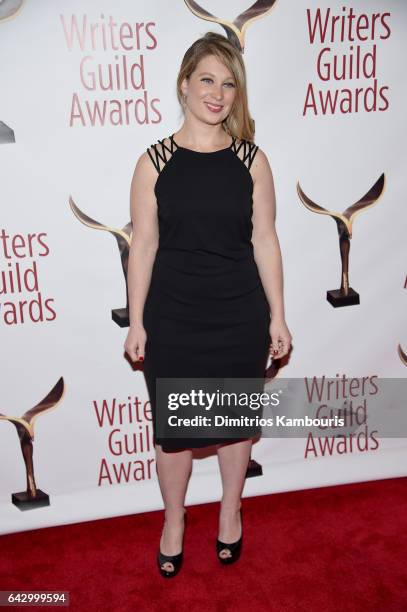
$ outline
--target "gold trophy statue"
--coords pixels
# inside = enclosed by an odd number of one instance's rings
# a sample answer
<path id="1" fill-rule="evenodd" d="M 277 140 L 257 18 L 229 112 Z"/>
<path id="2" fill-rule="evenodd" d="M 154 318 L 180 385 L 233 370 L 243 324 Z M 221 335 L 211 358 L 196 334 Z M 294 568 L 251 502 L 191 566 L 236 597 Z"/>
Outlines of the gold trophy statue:
<path id="1" fill-rule="evenodd" d="M 24 0 L 0 0 L 0 22 L 6 21 L 15 17 L 19 13 L 23 6 Z"/>
<path id="2" fill-rule="evenodd" d="M 397 351 L 398 349 L 398 354 L 400 358 L 400 359 L 405 366 L 407 366 L 407 355 L 403 350 L 400 344 L 398 344 Z"/>
<path id="3" fill-rule="evenodd" d="M 27 510 L 50 505 L 49 496 L 36 486 L 34 474 L 33 459 L 34 422 L 37 417 L 45 412 L 55 408 L 62 398 L 64 394 L 64 382 L 62 376 L 45 398 L 40 401 L 36 406 L 26 412 L 21 417 L 7 416 L 0 413 L 0 420 L 7 420 L 15 425 L 19 438 L 26 469 L 27 489 L 24 491 L 12 494 L 12 503 L 16 505 L 20 510 Z"/>
<path id="4" fill-rule="evenodd" d="M 132 222 L 127 223 L 122 229 L 119 229 L 106 226 L 94 220 L 81 211 L 76 205 L 70 196 L 69 201 L 71 208 L 78 219 L 84 224 L 94 229 L 107 231 L 114 235 L 118 245 L 126 287 L 126 308 L 112 309 L 112 319 L 121 327 L 129 327 L 129 311 L 128 288 L 127 276 L 129 253 L 132 234 Z"/>
<path id="5" fill-rule="evenodd" d="M 184 0 L 189 9 L 198 17 L 205 20 L 217 23 L 223 27 L 230 42 L 242 53 L 244 52 L 244 40 L 246 31 L 249 25 L 255 20 L 261 18 L 272 10 L 277 0 L 258 0 L 251 6 L 235 18 L 233 22 L 215 16 L 210 13 L 193 0 Z"/>
<path id="6" fill-rule="evenodd" d="M 385 175 L 383 173 L 376 182 L 364 196 L 357 202 L 349 207 L 342 213 L 330 211 L 318 205 L 309 198 L 303 191 L 298 181 L 296 186 L 298 194 L 305 207 L 314 212 L 331 216 L 336 221 L 339 238 L 339 246 L 342 266 L 341 275 L 341 283 L 340 288 L 327 291 L 327 300 L 335 307 L 339 307 L 360 304 L 359 294 L 354 289 L 349 286 L 349 261 L 350 241 L 352 237 L 352 225 L 355 217 L 363 211 L 375 205 L 383 193 L 385 184 Z"/>
<path id="7" fill-rule="evenodd" d="M 7 21 L 15 17 L 20 11 L 22 7 L 24 0 L 0 0 L 0 23 Z M 0 121 L 0 144 L 15 143 L 15 138 L 14 131 L 2 121 Z"/>
<path id="8" fill-rule="evenodd" d="M 15 143 L 15 135 L 13 129 L 8 126 L 2 121 L 0 121 L 0 144 L 4 144 Z"/>

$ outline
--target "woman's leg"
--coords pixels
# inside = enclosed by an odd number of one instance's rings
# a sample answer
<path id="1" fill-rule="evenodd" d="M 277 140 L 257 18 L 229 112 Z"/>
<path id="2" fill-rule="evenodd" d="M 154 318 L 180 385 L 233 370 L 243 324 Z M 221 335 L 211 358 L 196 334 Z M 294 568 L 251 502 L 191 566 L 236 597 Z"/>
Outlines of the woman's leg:
<path id="1" fill-rule="evenodd" d="M 184 528 L 184 505 L 188 482 L 192 469 L 192 450 L 189 449 L 181 451 L 167 453 L 163 451 L 161 446 L 157 444 L 155 447 L 156 453 L 156 460 L 157 474 L 165 508 L 165 518 L 164 525 L 160 541 L 160 550 L 165 555 L 175 555 L 181 552 L 182 548 L 182 540 Z M 162 567 L 169 571 L 173 571 L 174 567 L 171 563 L 167 563 Z"/>
<path id="2" fill-rule="evenodd" d="M 239 539 L 241 532 L 240 513 L 241 497 L 243 489 L 252 446 L 252 438 L 235 443 L 223 445 L 218 447 L 217 451 L 223 489 L 220 512 L 219 523 L 219 540 L 226 543 L 232 543 Z M 219 556 L 226 557 L 231 554 L 227 551 L 222 551 Z"/>

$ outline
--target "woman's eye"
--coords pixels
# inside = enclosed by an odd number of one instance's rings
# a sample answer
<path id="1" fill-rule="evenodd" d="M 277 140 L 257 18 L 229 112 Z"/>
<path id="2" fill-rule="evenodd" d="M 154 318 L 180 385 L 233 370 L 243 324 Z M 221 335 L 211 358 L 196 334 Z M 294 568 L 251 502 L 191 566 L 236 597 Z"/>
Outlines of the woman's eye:
<path id="1" fill-rule="evenodd" d="M 228 82 L 224 84 L 228 86 L 226 87 L 230 87 L 234 88 L 235 87 L 234 83 L 230 82 Z M 206 81 L 213 82 L 213 80 L 212 79 L 208 77 L 205 77 L 200 80 L 202 81 Z"/>

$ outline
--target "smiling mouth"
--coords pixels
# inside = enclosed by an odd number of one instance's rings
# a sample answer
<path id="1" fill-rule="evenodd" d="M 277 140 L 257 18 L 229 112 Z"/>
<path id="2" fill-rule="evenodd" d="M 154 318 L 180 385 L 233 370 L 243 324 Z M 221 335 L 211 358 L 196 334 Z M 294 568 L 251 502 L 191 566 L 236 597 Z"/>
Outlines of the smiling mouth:
<path id="1" fill-rule="evenodd" d="M 210 110 L 216 111 L 220 111 L 223 107 L 222 105 L 216 105 L 206 102 L 205 103 Z"/>

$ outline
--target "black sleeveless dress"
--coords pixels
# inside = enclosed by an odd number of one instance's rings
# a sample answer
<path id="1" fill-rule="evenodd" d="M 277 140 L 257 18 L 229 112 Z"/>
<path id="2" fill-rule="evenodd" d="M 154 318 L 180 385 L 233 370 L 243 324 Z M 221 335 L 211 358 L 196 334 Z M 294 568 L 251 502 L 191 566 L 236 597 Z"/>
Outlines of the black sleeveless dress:
<path id="1" fill-rule="evenodd" d="M 233 139 L 230 147 L 213 152 L 199 152 L 178 146 L 172 135 L 146 149 L 158 173 L 154 190 L 158 207 L 159 245 L 153 267 L 151 281 L 144 308 L 143 322 L 147 335 L 144 364 L 144 373 L 152 409 L 154 442 L 161 445 L 164 451 L 207 446 L 225 441 L 231 442 L 232 438 L 189 438 L 158 437 L 156 427 L 157 411 L 167 410 L 168 406 L 160 406 L 156 397 L 156 378 L 196 378 L 201 377 L 264 378 L 270 343 L 270 310 L 253 255 L 252 236 L 252 207 L 253 181 L 249 170 L 259 147 L 249 141 Z M 253 425 L 246 437 L 257 436 L 262 429 Z"/>

